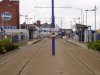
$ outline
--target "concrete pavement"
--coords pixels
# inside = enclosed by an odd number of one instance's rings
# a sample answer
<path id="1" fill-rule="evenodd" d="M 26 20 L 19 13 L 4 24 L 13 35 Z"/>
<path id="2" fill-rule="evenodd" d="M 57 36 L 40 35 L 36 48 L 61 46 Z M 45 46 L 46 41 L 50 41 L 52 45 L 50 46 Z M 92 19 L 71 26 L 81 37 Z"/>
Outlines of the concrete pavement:
<path id="1" fill-rule="evenodd" d="M 68 52 L 64 51 L 68 49 L 67 48 L 63 46 L 62 42 L 58 39 L 56 42 L 56 55 L 54 56 L 50 55 L 52 54 L 51 51 L 51 45 L 50 40 L 45 44 L 44 45 L 41 49 L 41 52 L 38 53 L 35 58 L 34 57 L 23 72 L 22 75 L 92 75 L 89 71 L 84 68 L 79 62 L 77 62 L 75 58 L 73 58 Z"/>
<path id="2" fill-rule="evenodd" d="M 21 48 L 24 49 L 20 51 L 17 55 L 13 57 L 13 61 L 11 58 L 10 61 L 0 66 L 0 75 L 100 75 L 100 64 L 99 66 L 100 60 L 100 53 L 91 52 L 91 50 L 86 49 L 76 45 L 74 45 L 71 43 L 70 43 L 64 39 L 56 39 L 56 55 L 54 56 L 52 56 L 51 43 L 51 39 L 45 39 L 40 42 L 33 45 L 26 45 L 28 46 Z M 34 52 L 36 52 L 35 55 L 34 54 L 33 56 Z M 2 62 L 5 60 L 0 61 Z"/>
<path id="3" fill-rule="evenodd" d="M 72 39 L 68 39 L 66 40 L 74 44 L 75 44 L 84 48 L 87 48 L 86 44 L 80 42 Z"/>
<path id="4" fill-rule="evenodd" d="M 40 39 L 34 39 L 32 40 L 27 42 L 27 45 L 30 45 L 38 42 L 42 40 Z"/>

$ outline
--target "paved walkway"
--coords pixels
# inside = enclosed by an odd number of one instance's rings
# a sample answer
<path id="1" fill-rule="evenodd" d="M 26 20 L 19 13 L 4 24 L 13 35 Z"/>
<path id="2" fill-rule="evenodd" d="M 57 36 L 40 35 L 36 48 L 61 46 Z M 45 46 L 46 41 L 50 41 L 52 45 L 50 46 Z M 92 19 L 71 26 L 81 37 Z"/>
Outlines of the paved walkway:
<path id="1" fill-rule="evenodd" d="M 51 39 L 44 39 L 44 40 L 40 42 L 33 45 L 27 45 L 27 46 L 22 48 L 16 56 L 11 56 L 14 58 L 9 57 L 9 61 L 0 66 L 0 75 L 100 75 L 100 57 L 100 53 L 91 52 L 91 51 L 81 47 L 74 45 L 73 44 L 68 42 L 64 39 L 56 39 L 56 55 L 54 56 L 52 56 L 51 43 Z M 2 62 L 5 60 L 0 61 Z M 8 58 L 4 59 L 7 60 L 7 59 Z"/>
<path id="2" fill-rule="evenodd" d="M 72 39 L 70 39 L 66 40 L 77 45 L 82 47 L 87 48 L 86 44 L 80 42 Z"/>
<path id="3" fill-rule="evenodd" d="M 27 45 L 30 45 L 40 41 L 42 39 L 34 39 L 29 41 L 28 40 Z"/>

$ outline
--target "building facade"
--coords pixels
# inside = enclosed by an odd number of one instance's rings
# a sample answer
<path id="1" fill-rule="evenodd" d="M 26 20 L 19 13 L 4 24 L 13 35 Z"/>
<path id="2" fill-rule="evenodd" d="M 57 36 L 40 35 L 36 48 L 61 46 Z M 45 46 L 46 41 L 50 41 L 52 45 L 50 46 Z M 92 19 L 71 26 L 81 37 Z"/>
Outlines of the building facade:
<path id="1" fill-rule="evenodd" d="M 7 29 L 18 29 L 19 27 L 19 0 L 3 0 L 1 1 L 0 2 L 0 28 Z"/>

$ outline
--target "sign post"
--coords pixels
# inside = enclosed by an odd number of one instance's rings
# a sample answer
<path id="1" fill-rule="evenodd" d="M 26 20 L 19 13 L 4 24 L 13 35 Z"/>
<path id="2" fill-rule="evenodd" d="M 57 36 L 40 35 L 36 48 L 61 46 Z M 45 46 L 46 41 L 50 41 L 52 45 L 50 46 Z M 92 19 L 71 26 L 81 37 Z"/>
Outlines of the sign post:
<path id="1" fill-rule="evenodd" d="M 54 28 L 55 28 L 55 22 L 54 9 L 54 0 L 52 0 L 52 22 L 51 27 Z M 55 56 L 55 37 L 52 37 L 52 55 Z M 53 33 L 52 34 L 53 36 Z"/>

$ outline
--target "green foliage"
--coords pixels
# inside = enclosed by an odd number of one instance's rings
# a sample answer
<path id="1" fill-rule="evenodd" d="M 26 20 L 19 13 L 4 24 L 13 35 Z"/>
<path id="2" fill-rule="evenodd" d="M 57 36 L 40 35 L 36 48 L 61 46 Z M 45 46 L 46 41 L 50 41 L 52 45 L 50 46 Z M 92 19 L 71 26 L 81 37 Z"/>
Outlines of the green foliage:
<path id="1" fill-rule="evenodd" d="M 3 44 L 10 43 L 10 38 L 8 38 L 0 40 L 0 44 Z"/>
<path id="2" fill-rule="evenodd" d="M 2 46 L 0 46 L 0 54 L 3 54 L 7 52 L 7 50 Z"/>
<path id="3" fill-rule="evenodd" d="M 97 40 L 99 41 L 89 43 L 88 46 L 88 48 L 94 49 L 95 50 L 100 51 L 100 40 Z"/>
<path id="4" fill-rule="evenodd" d="M 4 46 L 7 51 L 10 51 L 14 49 L 13 44 L 9 43 L 10 44 L 5 44 Z"/>
<path id="5" fill-rule="evenodd" d="M 4 40 L 0 40 L 0 54 L 3 54 L 10 51 L 17 49 L 19 49 L 19 45 L 18 44 L 10 43 L 10 39 L 2 39 Z"/>
<path id="6" fill-rule="evenodd" d="M 13 44 L 13 46 L 15 49 L 19 49 L 19 44 Z"/>

